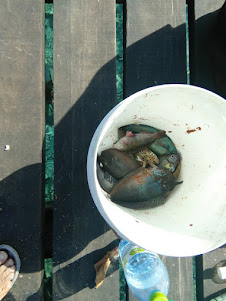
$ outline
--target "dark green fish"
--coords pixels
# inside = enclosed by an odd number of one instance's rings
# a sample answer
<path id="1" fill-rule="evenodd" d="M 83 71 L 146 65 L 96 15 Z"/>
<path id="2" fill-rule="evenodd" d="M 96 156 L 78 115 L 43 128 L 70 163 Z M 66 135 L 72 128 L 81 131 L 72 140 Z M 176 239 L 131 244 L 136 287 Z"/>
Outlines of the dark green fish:
<path id="1" fill-rule="evenodd" d="M 144 168 L 142 167 L 134 171 L 129 174 L 116 184 L 110 194 L 111 200 L 116 203 L 125 207 L 138 209 L 149 208 L 155 207 L 163 204 L 167 195 L 176 185 L 181 183 L 176 182 L 176 179 L 173 173 L 167 171 L 156 166 L 148 168 Z"/>
<path id="2" fill-rule="evenodd" d="M 112 176 L 116 179 L 120 179 L 131 172 L 132 171 L 140 167 L 135 158 L 127 154 L 116 149 L 111 148 L 111 149 L 104 150 L 98 158 L 99 162 L 101 162 L 103 165 L 104 170 L 106 171 Z"/>
<path id="3" fill-rule="evenodd" d="M 154 208 L 163 205 L 166 201 L 166 195 L 164 195 L 154 198 L 149 199 L 151 200 L 141 201 L 125 202 L 121 201 L 121 202 L 117 204 L 127 208 L 133 209 L 137 209 L 137 210 L 141 209 L 145 209 Z M 116 201 L 115 203 L 117 203 Z"/>
<path id="4" fill-rule="evenodd" d="M 150 132 L 154 133 L 155 132 L 160 131 L 160 129 L 157 129 L 153 127 L 143 124 L 130 124 L 119 128 L 119 129 L 125 131 L 123 132 L 131 131 L 135 133 L 146 132 Z"/>
<path id="5" fill-rule="evenodd" d="M 156 140 L 154 143 L 149 146 L 150 150 L 151 150 L 157 155 L 161 155 L 175 153 L 177 152 L 177 150 L 174 144 L 171 139 L 167 136 Z M 118 131 L 120 136 L 122 136 L 122 133 L 127 131 L 131 131 L 134 133 L 146 132 L 155 133 L 161 130 L 150 126 L 142 124 L 137 125 L 135 124 L 130 124 L 119 128 L 119 130 Z"/>
<path id="6" fill-rule="evenodd" d="M 161 155 L 168 154 L 169 152 L 166 148 L 162 146 L 156 141 L 150 146 L 149 145 L 149 149 L 155 153 L 155 154 L 159 156 Z"/>

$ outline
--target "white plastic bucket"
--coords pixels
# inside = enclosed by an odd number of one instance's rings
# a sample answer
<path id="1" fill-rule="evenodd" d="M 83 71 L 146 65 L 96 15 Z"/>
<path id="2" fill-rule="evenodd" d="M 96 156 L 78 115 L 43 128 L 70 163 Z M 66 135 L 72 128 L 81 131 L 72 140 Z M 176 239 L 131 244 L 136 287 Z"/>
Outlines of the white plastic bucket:
<path id="1" fill-rule="evenodd" d="M 177 84 L 157 86 L 140 91 L 129 97 L 112 109 L 101 122 L 96 131 L 91 142 L 88 154 L 87 167 L 88 182 L 92 197 L 99 211 L 108 224 L 124 239 L 147 249 L 166 256 L 192 256 L 208 252 L 226 243 L 226 101 L 219 96 L 207 90 L 193 86 Z M 97 154 L 106 149 L 110 148 L 118 138 L 117 128 L 132 123 L 140 123 L 152 126 L 166 131 L 168 136 L 172 139 L 177 149 L 182 154 L 182 167 L 178 181 L 183 180 L 183 184 L 177 185 L 167 199 L 164 205 L 152 209 L 136 210 L 122 207 L 112 202 L 101 188 L 96 175 L 96 164 Z"/>

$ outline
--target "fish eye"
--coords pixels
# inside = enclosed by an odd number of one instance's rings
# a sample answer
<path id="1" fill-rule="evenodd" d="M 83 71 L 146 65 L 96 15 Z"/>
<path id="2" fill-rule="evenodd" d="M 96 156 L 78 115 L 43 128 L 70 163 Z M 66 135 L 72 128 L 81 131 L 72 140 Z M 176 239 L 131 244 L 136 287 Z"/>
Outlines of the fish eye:
<path id="1" fill-rule="evenodd" d="M 174 158 L 174 155 L 171 155 L 171 158 Z"/>

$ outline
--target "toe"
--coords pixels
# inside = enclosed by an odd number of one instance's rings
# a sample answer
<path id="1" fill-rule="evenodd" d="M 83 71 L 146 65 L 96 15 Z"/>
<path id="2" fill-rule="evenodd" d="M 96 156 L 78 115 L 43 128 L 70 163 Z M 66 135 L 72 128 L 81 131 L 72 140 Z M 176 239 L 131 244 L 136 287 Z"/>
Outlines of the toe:
<path id="1" fill-rule="evenodd" d="M 7 276 L 7 280 L 12 281 L 15 275 L 16 274 L 12 273 Z"/>
<path id="2" fill-rule="evenodd" d="M 0 251 L 0 265 L 2 265 L 5 261 L 6 263 L 7 257 L 8 259 L 8 254 L 4 251 Z"/>
<path id="3" fill-rule="evenodd" d="M 9 267 L 6 267 L 6 270 L 4 272 L 4 277 L 7 277 L 11 274 L 15 275 L 13 274 L 15 274 L 15 269 L 16 271 L 15 265 L 13 265 Z"/>
<path id="4" fill-rule="evenodd" d="M 11 258 L 7 260 L 4 264 L 5 266 L 10 267 L 14 265 L 14 262 Z"/>
<path id="5" fill-rule="evenodd" d="M 0 275 L 2 275 L 6 270 L 7 268 L 4 264 L 0 266 Z"/>

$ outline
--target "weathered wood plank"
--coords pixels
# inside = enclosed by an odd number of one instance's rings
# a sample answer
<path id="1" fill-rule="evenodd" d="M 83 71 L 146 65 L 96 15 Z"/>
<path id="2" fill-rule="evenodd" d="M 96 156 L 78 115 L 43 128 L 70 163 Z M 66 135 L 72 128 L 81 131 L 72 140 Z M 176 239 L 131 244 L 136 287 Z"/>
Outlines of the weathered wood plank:
<path id="1" fill-rule="evenodd" d="M 130 95 L 140 90 L 151 86 L 168 83 L 186 83 L 186 29 L 185 25 L 186 21 L 186 10 L 185 1 L 167 1 L 127 0 L 127 32 L 126 65 L 126 96 Z M 170 286 L 169 299 L 178 300 L 189 301 L 193 300 L 193 271 L 192 258 L 184 258 L 162 257 L 170 276 Z M 129 292 L 129 300 L 132 301 L 137 299 Z"/>
<path id="2" fill-rule="evenodd" d="M 135 92 L 144 88 L 160 84 L 171 83 L 186 83 L 186 43 L 185 24 L 186 20 L 185 1 L 174 0 L 172 1 L 150 1 L 142 0 L 138 1 L 130 0 L 127 3 L 127 39 L 126 62 L 126 96 L 130 95 Z"/>
<path id="3" fill-rule="evenodd" d="M 215 297 L 219 296 L 221 294 L 226 293 L 226 282 L 222 283 L 218 280 L 220 279 L 216 277 L 216 265 L 222 261 L 225 261 L 226 257 L 226 245 L 224 245 L 216 250 L 208 253 L 208 254 L 203 255 L 203 282 L 204 294 L 203 299 L 204 301 L 208 301 Z"/>
<path id="4" fill-rule="evenodd" d="M 214 75 L 214 69 L 215 67 L 213 63 L 214 39 L 216 35 L 214 32 L 214 30 L 216 23 L 216 18 L 219 10 L 223 4 L 224 0 L 211 1 L 211 0 L 206 1 L 202 0 L 195 0 L 195 12 L 194 35 L 194 69 L 196 70 L 191 70 L 191 72 L 194 76 L 191 78 L 193 84 L 205 88 L 214 92 L 219 93 L 215 80 Z M 224 64 L 223 60 L 221 64 Z"/>
<path id="5" fill-rule="evenodd" d="M 0 221 L 0 243 L 5 243 L 14 247 L 19 253 L 21 260 L 21 273 L 23 277 L 18 279 L 4 300 L 39 300 L 43 297 L 41 287 L 43 264 L 43 255 L 41 239 L 42 225 L 42 180 L 44 176 L 42 172 L 42 147 L 45 126 L 44 111 L 44 20 L 44 2 L 40 0 L 6 0 L 0 2 L 0 17 L 1 38 L 0 49 L 1 59 L 0 67 L 1 71 L 0 94 L 1 101 L 0 118 L 0 135 L 1 139 L 0 162 Z M 4 151 L 5 145 L 10 145 L 10 150 Z"/>
<path id="6" fill-rule="evenodd" d="M 217 28 L 217 19 L 219 12 L 219 10 L 226 1 L 222 0 L 213 1 L 195 0 L 195 13 L 194 36 L 195 40 L 194 47 L 194 67 L 192 65 L 194 77 L 191 83 L 200 86 L 217 93 L 225 97 L 225 89 L 221 89 L 221 85 L 217 83 L 225 83 L 226 68 L 224 56 L 226 52 L 224 52 L 222 57 L 221 46 L 225 48 L 224 36 L 225 32 L 225 28 Z M 202 283 L 202 287 L 196 287 L 199 291 L 198 300 L 202 300 L 209 301 L 210 299 L 219 295 L 226 291 L 226 283 L 220 284 L 216 282 L 214 275 L 214 268 L 217 263 L 223 260 L 225 260 L 226 252 L 225 246 L 224 246 L 214 251 L 207 253 L 202 256 L 202 270 L 197 270 L 198 284 Z"/>
<path id="7" fill-rule="evenodd" d="M 86 161 L 89 144 L 96 128 L 101 120 L 116 103 L 116 76 L 115 57 L 116 53 L 115 2 L 108 0 L 83 1 L 73 0 L 69 1 L 55 0 L 54 5 L 54 89 L 55 123 L 55 184 L 53 258 L 54 262 L 53 287 L 53 300 L 119 300 L 119 287 L 118 270 L 110 270 L 110 277 L 106 278 L 103 285 L 98 290 L 93 290 L 95 277 L 94 264 L 119 242 L 97 210 L 89 192 L 86 176 Z"/>

